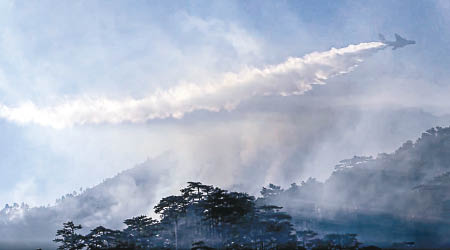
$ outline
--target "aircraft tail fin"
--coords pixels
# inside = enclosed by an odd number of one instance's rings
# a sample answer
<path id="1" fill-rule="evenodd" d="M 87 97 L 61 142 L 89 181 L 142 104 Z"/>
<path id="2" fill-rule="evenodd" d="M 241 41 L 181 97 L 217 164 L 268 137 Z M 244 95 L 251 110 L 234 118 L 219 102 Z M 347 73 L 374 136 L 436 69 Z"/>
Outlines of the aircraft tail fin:
<path id="1" fill-rule="evenodd" d="M 378 35 L 380 40 L 383 42 L 387 41 L 386 40 L 384 36 L 385 35 L 380 34 Z"/>
<path id="2" fill-rule="evenodd" d="M 396 41 L 406 41 L 406 39 L 405 39 L 396 33 L 395 34 Z"/>

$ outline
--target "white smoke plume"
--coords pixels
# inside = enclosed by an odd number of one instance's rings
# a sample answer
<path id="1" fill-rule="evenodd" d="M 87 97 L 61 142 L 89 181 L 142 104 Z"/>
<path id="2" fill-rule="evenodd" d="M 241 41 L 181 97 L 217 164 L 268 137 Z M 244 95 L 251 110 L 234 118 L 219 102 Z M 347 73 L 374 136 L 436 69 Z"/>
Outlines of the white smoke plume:
<path id="1" fill-rule="evenodd" d="M 222 109 L 231 110 L 243 100 L 253 96 L 272 95 L 300 95 L 311 89 L 314 84 L 322 84 L 331 77 L 350 72 L 362 62 L 364 57 L 384 48 L 385 44 L 378 42 L 371 42 L 352 45 L 339 49 L 333 48 L 328 51 L 310 53 L 301 58 L 288 58 L 285 62 L 260 69 L 256 68 L 247 68 L 237 73 L 228 73 L 216 81 L 201 84 L 185 83 L 166 90 L 159 90 L 141 99 L 126 98 L 121 100 L 114 100 L 106 98 L 75 98 L 54 106 L 46 107 L 38 107 L 30 101 L 14 107 L 10 107 L 0 104 L 0 117 L 9 121 L 24 124 L 32 123 L 55 128 L 62 128 L 75 125 L 104 123 L 143 122 L 153 119 L 162 119 L 170 117 L 181 118 L 184 114 L 198 110 L 218 111 Z"/>

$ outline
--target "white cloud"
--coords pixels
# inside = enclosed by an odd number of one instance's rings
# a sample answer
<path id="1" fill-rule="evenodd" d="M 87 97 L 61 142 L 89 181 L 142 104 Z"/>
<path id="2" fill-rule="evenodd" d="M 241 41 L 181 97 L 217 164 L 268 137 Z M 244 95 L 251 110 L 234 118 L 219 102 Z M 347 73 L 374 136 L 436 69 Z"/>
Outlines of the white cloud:
<path id="1" fill-rule="evenodd" d="M 282 63 L 261 68 L 254 68 L 248 67 L 237 73 L 227 73 L 220 79 L 202 84 L 188 83 L 182 83 L 166 90 L 159 90 L 141 99 L 125 98 L 121 100 L 115 100 L 102 97 L 98 98 L 84 97 L 66 100 L 57 105 L 48 107 L 39 107 L 31 102 L 26 102 L 16 107 L 0 105 L 0 117 L 12 122 L 23 124 L 31 123 L 56 128 L 62 128 L 75 125 L 109 123 L 115 124 L 126 122 L 138 123 L 153 119 L 176 118 L 181 118 L 184 114 L 198 110 L 218 111 L 223 109 L 232 110 L 242 101 L 253 96 L 276 95 L 300 95 L 310 90 L 314 84 L 324 84 L 324 81 L 331 77 L 349 72 L 362 62 L 363 57 L 385 47 L 383 43 L 376 42 L 353 45 L 338 49 L 334 48 L 328 51 L 310 53 L 301 58 L 290 58 Z"/>
<path id="2" fill-rule="evenodd" d="M 255 37 L 251 35 L 248 31 L 242 28 L 238 25 L 234 23 L 226 22 L 216 19 L 203 19 L 199 17 L 183 14 L 181 20 L 183 20 L 182 27 L 184 31 L 197 30 L 201 32 L 204 35 L 208 37 L 209 41 L 214 41 L 215 39 L 225 41 L 231 45 L 232 47 L 240 57 L 248 55 L 255 55 L 259 54 L 261 50 L 261 46 Z"/>

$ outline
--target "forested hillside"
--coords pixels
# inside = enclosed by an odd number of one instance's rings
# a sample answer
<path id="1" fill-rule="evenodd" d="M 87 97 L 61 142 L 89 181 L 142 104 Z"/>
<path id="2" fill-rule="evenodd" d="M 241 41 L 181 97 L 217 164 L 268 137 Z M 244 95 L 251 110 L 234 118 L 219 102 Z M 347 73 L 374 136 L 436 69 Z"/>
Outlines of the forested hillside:
<path id="1" fill-rule="evenodd" d="M 438 127 L 426 131 L 416 142 L 408 141 L 391 154 L 380 154 L 376 157 L 355 156 L 351 159 L 341 161 L 331 176 L 323 183 L 311 178 L 298 184 L 293 183 L 287 190 L 273 184 L 263 188 L 260 197 L 256 198 L 245 193 L 231 192 L 197 182 L 189 182 L 187 187 L 181 190 L 180 194 L 163 198 L 153 209 L 159 218 L 152 218 L 142 215 L 125 220 L 126 228 L 122 230 L 111 230 L 100 226 L 83 235 L 74 233 L 67 235 L 67 228 L 76 229 L 75 225 L 71 222 L 64 224 L 64 229 L 59 230 L 57 240 L 63 249 L 70 248 L 70 243 L 91 249 L 106 248 L 158 248 L 203 249 L 218 248 L 241 249 L 343 248 L 354 249 L 374 244 L 383 247 L 405 248 L 416 247 L 420 248 L 449 246 L 450 221 L 450 129 Z"/>
<path id="2" fill-rule="evenodd" d="M 285 190 L 278 186 L 272 185 L 263 189 L 262 193 L 264 202 L 276 204 L 285 208 L 294 218 L 294 224 L 299 227 L 328 232 L 345 232 L 349 231 L 358 233 L 362 241 L 385 245 L 389 245 L 394 241 L 402 240 L 415 242 L 423 247 L 431 244 L 435 246 L 448 245 L 450 217 L 450 129 L 438 127 L 426 131 L 416 142 L 409 141 L 405 143 L 392 154 L 379 154 L 376 158 L 356 156 L 351 159 L 341 161 L 331 176 L 323 183 L 312 179 L 293 185 Z"/>
<path id="3" fill-rule="evenodd" d="M 0 232 L 2 236 L 0 242 L 0 249 L 10 248 L 8 244 L 6 248 L 3 244 L 11 242 L 24 242 L 18 249 L 35 249 L 38 245 L 44 249 L 56 247 L 51 244 L 55 232 L 62 222 L 69 220 L 74 220 L 88 227 L 94 227 L 98 224 L 106 225 L 115 228 L 122 227 L 122 220 L 143 211 L 149 211 L 158 200 L 156 191 L 165 179 L 167 173 L 163 170 L 154 169 L 155 165 L 169 169 L 173 162 L 170 154 L 164 154 L 159 157 L 145 162 L 130 169 L 122 172 L 113 177 L 106 179 L 101 183 L 91 188 L 87 188 L 80 191 L 67 194 L 58 199 L 53 206 L 30 207 L 25 204 L 6 205 L 4 209 L 0 210 Z"/>
<path id="4" fill-rule="evenodd" d="M 362 242 L 362 246 L 375 245 L 386 247 L 412 244 L 418 247 L 433 246 L 440 247 L 449 245 L 450 207 L 450 128 L 436 127 L 425 132 L 414 142 L 408 141 L 391 154 L 382 153 L 375 157 L 357 156 L 340 162 L 327 180 L 322 183 L 312 178 L 283 187 L 272 184 L 262 188 L 260 196 L 254 197 L 242 192 L 229 192 L 219 188 L 192 182 L 178 195 L 167 197 L 159 201 L 156 187 L 168 181 L 166 172 L 153 170 L 152 166 L 165 164 L 168 170 L 174 160 L 167 154 L 119 174 L 94 187 L 66 195 L 53 206 L 31 208 L 25 204 L 7 205 L 0 213 L 0 231 L 4 238 L 17 241 L 19 236 L 27 239 L 27 248 L 32 249 L 36 246 L 49 246 L 48 242 L 55 237 L 55 232 L 61 228 L 63 221 L 71 221 L 84 227 L 79 231 L 80 235 L 91 236 L 120 232 L 120 238 L 142 220 L 152 228 L 152 244 L 168 247 L 193 247 L 193 243 L 200 242 L 209 247 L 222 247 L 237 244 L 256 246 L 291 245 L 310 247 L 341 241 L 351 244 Z M 176 210 L 166 210 L 171 198 L 181 202 Z M 173 221 L 173 215 L 179 217 L 176 244 Z M 82 242 L 86 247 L 89 241 L 85 237 Z M 133 239 L 129 239 L 127 244 L 137 244 Z M 211 206 L 219 210 L 212 213 Z M 246 235 L 242 239 L 235 235 Z"/>

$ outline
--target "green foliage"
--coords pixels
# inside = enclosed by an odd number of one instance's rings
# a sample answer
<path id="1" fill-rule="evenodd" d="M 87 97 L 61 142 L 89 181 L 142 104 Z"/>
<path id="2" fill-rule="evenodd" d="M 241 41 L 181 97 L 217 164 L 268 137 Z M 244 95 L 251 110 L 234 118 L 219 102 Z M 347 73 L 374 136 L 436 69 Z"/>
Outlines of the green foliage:
<path id="1" fill-rule="evenodd" d="M 123 222 L 127 227 L 122 231 L 108 229 L 102 226 L 98 226 L 85 236 L 75 233 L 82 227 L 69 222 L 63 224 L 63 229 L 58 230 L 56 242 L 61 244 L 58 249 L 190 249 L 295 249 L 299 247 L 309 247 L 327 245 L 337 246 L 336 241 L 336 236 L 331 235 L 322 241 L 316 240 L 317 233 L 310 231 L 300 231 L 296 233 L 291 222 L 291 216 L 284 211 L 282 207 L 271 205 L 257 205 L 254 197 L 245 193 L 233 192 L 195 182 L 189 182 L 187 187 L 181 190 L 181 195 L 168 196 L 162 199 L 154 208 L 155 213 L 161 217 L 159 221 L 143 215 L 127 219 Z M 353 246 L 357 235 L 340 235 L 339 243 Z M 282 189 L 278 186 L 272 185 L 269 192 L 271 196 Z"/>
<path id="2" fill-rule="evenodd" d="M 73 250 L 82 249 L 86 246 L 85 243 L 85 237 L 75 232 L 78 230 L 82 229 L 82 225 L 76 225 L 71 221 L 67 221 L 69 222 L 63 223 L 63 228 L 59 230 L 57 230 L 56 234 L 57 238 L 53 241 L 61 244 L 58 248 L 59 249 L 64 249 Z"/>
<path id="3" fill-rule="evenodd" d="M 122 235 L 123 234 L 119 231 L 108 229 L 102 226 L 99 226 L 93 229 L 92 229 L 90 233 L 85 236 L 87 248 L 90 249 L 105 249 L 119 246 L 120 244 L 120 239 Z"/>
<path id="4" fill-rule="evenodd" d="M 267 188 L 265 187 L 264 186 L 261 192 L 260 192 L 263 197 L 264 198 L 268 198 L 280 195 L 284 190 L 279 186 L 275 185 L 271 183 Z"/>

